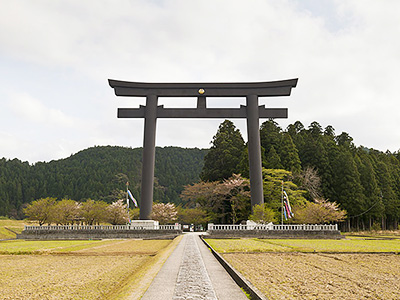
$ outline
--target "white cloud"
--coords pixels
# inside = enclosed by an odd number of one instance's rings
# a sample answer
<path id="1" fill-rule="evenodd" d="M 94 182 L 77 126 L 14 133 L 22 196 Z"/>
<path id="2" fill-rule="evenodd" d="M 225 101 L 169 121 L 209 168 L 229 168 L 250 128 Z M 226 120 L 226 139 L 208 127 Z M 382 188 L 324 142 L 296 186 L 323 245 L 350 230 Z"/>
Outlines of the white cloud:
<path id="1" fill-rule="evenodd" d="M 0 131 L 0 147 L 2 150 L 2 152 L 7 153 L 15 152 L 18 148 L 22 146 L 20 142 L 22 142 L 16 138 L 16 137 L 9 133 L 4 131 Z"/>
<path id="2" fill-rule="evenodd" d="M 400 127 L 400 121 L 396 114 L 400 109 L 397 99 L 397 80 L 400 76 L 400 41 L 397 37 L 400 27 L 400 21 L 397 16 L 400 6 L 398 1 L 351 0 L 345 1 L 324 0 L 321 6 L 312 1 L 289 0 L 281 1 L 192 1 L 182 0 L 148 1 L 142 0 L 113 2 L 109 1 L 27 1 L 3 2 L 0 14 L 0 61 L 8 61 L 4 75 L 9 82 L 0 88 L 0 95 L 13 95 L 10 107 L 15 115 L 15 122 L 28 129 L 32 123 L 40 127 L 30 127 L 30 133 L 44 141 L 56 141 L 68 153 L 93 144 L 109 144 L 142 146 L 143 120 L 116 120 L 116 108 L 143 105 L 143 100 L 116 97 L 107 85 L 106 78 L 137 81 L 184 81 L 266 81 L 299 77 L 298 87 L 293 90 L 292 97 L 260 100 L 268 106 L 289 108 L 289 119 L 280 121 L 284 125 L 300 120 L 306 127 L 313 121 L 333 126 L 337 132 L 346 131 L 353 137 L 356 144 L 392 151 L 399 149 L 400 132 L 393 130 Z M 208 146 L 221 120 L 160 120 L 157 138 L 158 145 Z M 26 84 L 21 85 L 17 78 L 26 76 L 26 69 L 41 70 L 41 76 L 31 76 Z M 185 100 L 161 99 L 166 106 L 186 105 Z M 4 130 L 5 123 L 0 123 L 5 133 L 21 134 L 14 129 Z M 245 123 L 240 121 L 238 125 L 246 137 Z M 223 105 L 238 106 L 236 100 L 232 105 L 229 101 Z"/>
<path id="3" fill-rule="evenodd" d="M 41 124 L 45 126 L 72 127 L 78 125 L 76 120 L 64 114 L 60 109 L 56 109 L 47 107 L 40 101 L 27 94 L 23 93 L 24 94 L 15 94 L 11 96 L 11 101 L 9 105 L 12 109 L 16 115 L 17 115 L 26 122 L 28 121 Z"/>

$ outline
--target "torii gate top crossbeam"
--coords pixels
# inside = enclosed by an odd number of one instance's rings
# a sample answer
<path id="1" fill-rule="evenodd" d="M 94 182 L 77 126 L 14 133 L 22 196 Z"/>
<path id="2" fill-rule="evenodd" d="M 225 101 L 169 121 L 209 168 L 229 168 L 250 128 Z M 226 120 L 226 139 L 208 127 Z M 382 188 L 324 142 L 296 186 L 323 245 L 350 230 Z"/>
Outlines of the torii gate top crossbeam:
<path id="1" fill-rule="evenodd" d="M 109 85 L 113 88 L 117 96 L 123 96 L 144 97 L 150 95 L 156 95 L 159 97 L 196 97 L 200 96 L 211 97 L 242 97 L 250 95 L 256 95 L 260 97 L 290 96 L 291 90 L 292 88 L 296 87 L 298 79 L 264 82 L 230 83 L 153 83 L 131 82 L 108 79 Z"/>

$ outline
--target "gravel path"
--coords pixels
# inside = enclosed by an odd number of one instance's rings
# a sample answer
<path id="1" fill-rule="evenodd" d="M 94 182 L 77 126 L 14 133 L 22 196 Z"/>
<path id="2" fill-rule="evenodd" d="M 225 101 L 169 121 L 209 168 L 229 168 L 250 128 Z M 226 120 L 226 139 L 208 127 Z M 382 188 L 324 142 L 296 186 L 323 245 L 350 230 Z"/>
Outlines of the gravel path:
<path id="1" fill-rule="evenodd" d="M 199 248 L 195 240 L 195 236 L 190 234 L 187 238 L 184 252 L 176 284 L 173 298 L 174 300 L 195 299 L 217 299 L 216 295 L 213 288 L 202 258 Z"/>
<path id="2" fill-rule="evenodd" d="M 180 243 L 167 260 L 147 291 L 142 298 L 144 300 L 150 300 L 161 299 L 166 300 L 170 299 L 177 300 L 197 299 L 201 300 L 218 299 L 222 300 L 227 299 L 248 299 L 245 295 L 223 268 L 200 239 L 198 235 L 191 233 L 184 236 Z"/>

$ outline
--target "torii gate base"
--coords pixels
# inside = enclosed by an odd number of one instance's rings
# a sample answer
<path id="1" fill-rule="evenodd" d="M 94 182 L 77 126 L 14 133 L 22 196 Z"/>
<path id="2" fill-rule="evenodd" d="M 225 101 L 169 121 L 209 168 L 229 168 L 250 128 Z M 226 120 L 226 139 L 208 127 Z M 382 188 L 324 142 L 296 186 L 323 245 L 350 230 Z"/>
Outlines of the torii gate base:
<path id="1" fill-rule="evenodd" d="M 146 97 L 146 105 L 139 108 L 118 108 L 118 118 L 145 118 L 143 155 L 142 162 L 142 178 L 140 208 L 140 220 L 150 219 L 153 201 L 156 126 L 157 118 L 247 118 L 247 124 L 250 180 L 251 202 L 252 209 L 255 205 L 264 203 L 263 194 L 263 188 L 259 123 L 259 118 L 287 118 L 287 108 L 273 108 L 269 109 L 264 106 L 259 106 L 258 97 L 289 96 L 292 88 L 296 87 L 298 79 L 267 82 L 239 83 L 146 83 L 119 81 L 109 79 L 109 85 L 114 89 L 116 96 Z M 239 108 L 206 108 L 206 97 L 246 97 L 246 105 Z M 166 108 L 157 105 L 158 97 L 198 97 L 197 108 Z"/>

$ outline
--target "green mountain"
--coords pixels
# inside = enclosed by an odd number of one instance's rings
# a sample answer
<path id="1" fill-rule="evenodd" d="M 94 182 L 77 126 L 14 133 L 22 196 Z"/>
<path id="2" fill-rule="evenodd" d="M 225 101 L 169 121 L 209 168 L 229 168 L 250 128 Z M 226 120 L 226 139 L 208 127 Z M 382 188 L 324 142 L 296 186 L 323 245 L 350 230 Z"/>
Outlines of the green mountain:
<path id="1" fill-rule="evenodd" d="M 126 182 L 129 181 L 129 188 L 136 198 L 140 199 L 141 164 L 142 148 L 128 148 L 113 146 L 97 146 L 79 152 L 65 159 L 48 162 L 39 162 L 33 165 L 16 159 L 8 160 L 4 158 L 0 160 L 0 215 L 7 215 L 21 218 L 24 204 L 43 197 L 69 198 L 79 200 L 90 198 L 99 200 L 112 201 L 122 191 L 126 190 Z M 198 149 L 187 149 L 176 147 L 157 147 L 156 151 L 154 199 L 157 201 L 179 203 L 179 196 L 184 186 L 199 180 L 199 175 L 202 169 L 204 157 L 208 150 Z"/>

